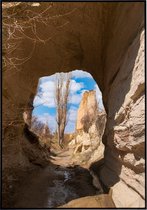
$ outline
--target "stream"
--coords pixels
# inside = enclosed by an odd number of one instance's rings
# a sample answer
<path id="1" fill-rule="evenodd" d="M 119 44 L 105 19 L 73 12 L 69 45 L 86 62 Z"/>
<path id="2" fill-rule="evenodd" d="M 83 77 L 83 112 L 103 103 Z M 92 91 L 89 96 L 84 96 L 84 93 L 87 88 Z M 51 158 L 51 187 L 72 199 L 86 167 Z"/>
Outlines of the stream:
<path id="1" fill-rule="evenodd" d="M 93 195 L 97 194 L 97 190 L 92 184 L 92 178 L 88 170 L 78 166 L 67 168 L 59 166 L 54 165 L 50 165 L 43 169 L 39 169 L 31 171 L 25 175 L 22 179 L 16 192 L 14 198 L 14 208 L 54 208 L 64 204 L 74 199 L 86 196 Z"/>

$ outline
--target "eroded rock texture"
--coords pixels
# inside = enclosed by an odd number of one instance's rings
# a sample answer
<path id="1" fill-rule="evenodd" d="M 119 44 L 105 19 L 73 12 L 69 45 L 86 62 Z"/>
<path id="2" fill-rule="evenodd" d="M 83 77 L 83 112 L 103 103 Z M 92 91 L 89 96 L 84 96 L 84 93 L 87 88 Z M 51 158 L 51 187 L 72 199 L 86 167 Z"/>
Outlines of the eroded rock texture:
<path id="1" fill-rule="evenodd" d="M 67 71 L 78 69 L 86 70 L 91 73 L 97 82 L 103 94 L 103 99 L 107 114 L 107 121 L 105 133 L 103 140 L 105 145 L 104 166 L 100 173 L 101 180 L 106 185 L 113 188 L 113 199 L 117 207 L 140 207 L 145 205 L 144 198 L 144 113 L 144 22 L 144 2 L 122 2 L 104 3 L 100 2 L 92 3 L 89 2 L 77 3 L 58 2 L 53 4 L 48 14 L 57 18 L 51 19 L 47 27 L 40 23 L 37 24 L 37 34 L 43 39 L 51 37 L 45 44 L 38 40 L 35 45 L 31 58 L 16 69 L 6 69 L 3 75 L 3 152 L 3 168 L 20 166 L 24 167 L 25 159 L 22 149 L 18 150 L 15 144 L 18 146 L 23 134 L 23 119 L 22 114 L 29 99 L 31 93 L 35 93 L 39 77 L 52 74 L 56 72 Z M 13 52 L 12 57 L 17 57 L 22 54 L 26 57 L 32 50 L 34 42 L 26 37 L 20 41 L 23 51 L 18 48 Z M 36 12 L 41 11 L 46 7 L 48 3 L 41 3 L 38 8 L 30 7 L 29 9 Z M 28 29 L 27 34 L 33 37 L 32 31 Z M 5 150 L 9 147 L 9 155 Z M 10 133 L 14 133 L 13 134 L 10 141 Z M 14 148 L 16 151 L 14 155 Z"/>
<path id="2" fill-rule="evenodd" d="M 95 91 L 86 91 L 83 95 L 80 105 L 79 109 L 78 110 L 76 125 L 76 130 L 84 130 L 86 133 L 92 123 L 96 118 L 97 117 L 95 117 L 98 111 L 98 105 L 97 103 Z"/>
<path id="3" fill-rule="evenodd" d="M 130 46 L 128 48 L 124 57 L 124 59 L 118 73 L 117 74 L 110 89 L 108 103 L 109 111 L 107 124 L 104 139 L 104 143 L 106 139 L 107 145 L 105 152 L 105 165 L 101 173 L 101 179 L 109 186 L 113 186 L 113 194 L 116 205 L 120 205 L 125 207 L 127 202 L 129 206 L 143 206 L 143 200 L 145 195 L 144 188 L 144 169 L 145 165 L 144 152 L 145 147 L 144 142 L 144 114 L 145 110 L 144 99 L 144 32 L 137 35 Z M 121 198 L 120 189 L 126 191 L 127 191 L 128 201 L 124 194 Z M 115 186 L 116 180 L 120 182 L 120 187 L 118 183 Z"/>
<path id="4" fill-rule="evenodd" d="M 80 164 L 81 165 L 90 166 L 91 163 L 99 160 L 103 158 L 104 148 L 104 146 L 102 142 L 102 136 L 104 131 L 106 120 L 106 114 L 104 110 L 100 112 L 99 110 L 97 101 L 96 96 L 96 92 L 93 90 L 89 91 L 86 91 L 83 95 L 78 111 L 77 116 L 76 127 L 75 138 L 69 143 L 69 147 L 73 147 L 74 152 L 73 155 L 73 163 L 76 165 Z"/>

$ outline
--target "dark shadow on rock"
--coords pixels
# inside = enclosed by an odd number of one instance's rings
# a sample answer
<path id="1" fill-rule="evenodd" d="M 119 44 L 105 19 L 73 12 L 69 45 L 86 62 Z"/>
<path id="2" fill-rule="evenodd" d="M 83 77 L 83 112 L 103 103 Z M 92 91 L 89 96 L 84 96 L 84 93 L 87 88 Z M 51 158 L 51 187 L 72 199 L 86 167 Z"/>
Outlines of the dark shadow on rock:
<path id="1" fill-rule="evenodd" d="M 131 88 L 132 74 L 140 45 L 140 35 L 139 32 L 134 40 L 134 36 L 132 40 L 133 42 L 128 45 L 128 49 L 126 49 L 126 54 L 123 55 L 122 61 L 119 68 L 117 73 L 111 82 L 110 87 L 113 83 L 113 87 L 109 93 L 111 102 L 110 107 L 107 107 L 107 116 L 106 129 L 103 136 L 103 140 L 102 140 L 105 146 L 104 157 L 103 164 L 101 165 L 99 161 L 97 163 L 93 163 L 90 167 L 94 169 L 95 174 L 97 174 L 104 188 L 108 191 L 110 187 L 111 187 L 118 182 L 119 182 L 120 178 L 120 174 L 122 169 L 123 162 L 121 159 L 123 156 L 129 152 L 129 150 L 122 149 L 116 148 L 116 147 L 114 143 L 114 132 L 113 128 L 123 122 L 123 119 L 119 119 L 116 124 L 116 122 L 114 119 L 115 115 L 120 109 L 121 108 L 126 96 L 130 89 Z M 122 69 L 123 62 L 125 62 L 125 65 Z M 128 57 L 125 56 L 128 52 Z M 110 127 L 112 127 L 112 129 L 110 132 Z M 107 129 L 107 128 L 109 128 L 109 133 Z M 128 134 L 131 135 L 131 133 Z M 129 49 L 132 48 L 131 50 Z"/>
<path id="2" fill-rule="evenodd" d="M 28 159 L 30 163 L 37 165 L 41 167 L 45 167 L 49 164 L 49 160 L 50 154 L 47 148 L 43 147 L 39 144 L 38 136 L 29 130 L 28 126 L 29 125 L 25 124 L 24 129 L 22 136 L 22 143 L 21 141 L 22 150 L 25 155 Z"/>
<path id="3" fill-rule="evenodd" d="M 36 143 L 37 144 L 38 142 L 39 144 L 37 135 L 30 131 L 27 124 L 25 124 L 24 129 L 24 133 L 23 131 L 25 138 L 26 136 L 26 140 L 28 140 L 31 144 L 35 144 Z"/>
<path id="4" fill-rule="evenodd" d="M 74 199 L 86 196 L 96 195 L 97 190 L 92 184 L 92 178 L 88 170 L 78 166 L 66 168 L 59 166 L 55 165 L 51 163 L 45 168 L 36 167 L 32 170 L 24 171 L 16 171 L 16 177 L 17 181 L 11 183 L 13 189 L 13 196 L 12 194 L 7 197 L 7 203 L 11 203 L 11 206 L 4 204 L 3 208 L 7 207 L 8 208 L 54 208 L 58 206 L 62 205 Z"/>

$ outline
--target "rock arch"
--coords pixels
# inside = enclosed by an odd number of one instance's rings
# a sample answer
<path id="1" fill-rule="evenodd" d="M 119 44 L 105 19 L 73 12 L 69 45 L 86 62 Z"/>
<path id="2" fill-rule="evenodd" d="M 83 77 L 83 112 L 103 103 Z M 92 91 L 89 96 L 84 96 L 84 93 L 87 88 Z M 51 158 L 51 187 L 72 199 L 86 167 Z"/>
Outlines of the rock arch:
<path id="1" fill-rule="evenodd" d="M 4 141 L 11 150 L 8 157 L 4 148 L 3 165 L 5 169 L 5 163 L 9 161 L 9 167 L 19 164 L 25 164 L 25 160 L 20 161 L 21 156 L 17 162 L 15 158 L 17 151 L 13 153 L 13 148 L 9 139 L 10 132 L 15 133 L 13 138 L 20 139 L 23 127 L 20 122 L 22 122 L 22 111 L 25 107 L 32 93 L 35 94 L 38 78 L 47 75 L 62 71 L 70 71 L 74 69 L 79 69 L 88 70 L 96 80 L 103 94 L 103 99 L 107 114 L 107 123 L 103 141 L 106 147 L 105 151 L 104 166 L 100 172 L 100 178 L 106 185 L 113 188 L 113 198 L 117 207 L 126 207 L 131 206 L 133 207 L 144 206 L 145 192 L 144 185 L 144 147 L 144 52 L 144 2 L 116 2 L 110 3 L 94 2 L 68 3 L 63 2 L 61 3 L 55 3 L 51 10 L 51 15 L 58 13 L 62 14 L 67 13 L 60 18 L 61 23 L 70 22 L 64 27 L 54 28 L 50 28 L 45 29 L 40 26 L 39 32 L 42 37 L 45 37 L 47 33 L 53 35 L 52 39 L 45 44 L 41 43 L 37 43 L 33 54 L 30 60 L 22 65 L 18 72 L 5 71 L 3 75 L 3 105 Z M 28 54 L 32 47 L 32 43 L 28 39 L 22 41 L 22 48 L 25 55 Z M 124 196 L 127 190 L 128 201 Z M 12 126 L 10 130 L 7 127 Z M 40 8 L 44 6 L 40 5 Z"/>

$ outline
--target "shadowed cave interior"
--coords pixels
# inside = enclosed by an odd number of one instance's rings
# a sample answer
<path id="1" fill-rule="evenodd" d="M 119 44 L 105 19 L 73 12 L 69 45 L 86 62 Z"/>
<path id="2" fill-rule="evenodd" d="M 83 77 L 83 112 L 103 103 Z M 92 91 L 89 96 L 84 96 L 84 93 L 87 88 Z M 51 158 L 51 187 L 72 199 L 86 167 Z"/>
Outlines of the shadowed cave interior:
<path id="1" fill-rule="evenodd" d="M 85 207 L 115 207 L 119 208 L 126 207 L 145 207 L 145 171 L 144 110 L 144 2 L 52 2 L 39 2 L 38 4 L 32 3 L 19 3 L 15 5 L 3 2 L 3 41 L 4 45 L 3 54 L 3 79 L 2 100 L 3 122 L 2 151 L 3 199 L 2 204 L 4 208 L 17 207 L 39 208 L 48 207 Z M 85 145 L 78 145 L 74 150 L 76 157 L 70 166 L 66 166 L 70 163 L 68 158 L 62 162 L 62 152 L 68 156 L 69 150 L 57 146 L 51 150 L 46 146 L 40 145 L 38 135 L 31 131 L 32 114 L 34 109 L 34 98 L 37 91 L 38 78 L 54 75 L 57 71 L 66 73 L 76 69 L 81 69 L 90 73 L 100 88 L 106 113 L 106 123 L 104 133 L 96 133 L 96 126 L 100 126 L 98 115 L 93 115 L 95 124 L 90 124 L 86 130 L 81 132 L 81 117 L 78 126 L 79 130 L 76 134 L 78 142 L 82 141 Z M 88 139 L 97 139 L 100 134 L 104 146 L 104 156 L 98 161 L 92 160 L 93 155 L 88 157 L 86 152 Z M 63 199 L 57 200 L 46 199 L 48 194 L 56 196 Z M 100 145 L 93 145 L 98 147 L 93 154 L 98 160 Z M 94 97 L 93 92 L 87 91 L 84 98 Z M 42 195 L 34 205 L 33 200 L 39 197 L 39 191 Z M 68 135 L 71 141 L 71 148 L 76 142 L 72 141 L 72 136 Z M 93 109 L 87 105 L 91 117 Z M 23 191 L 18 191 L 21 183 Z M 78 154 L 84 151 L 85 156 Z M 28 184 L 28 179 L 32 184 Z M 11 16 L 12 26 L 10 21 Z M 82 110 L 79 115 L 82 115 Z"/>

